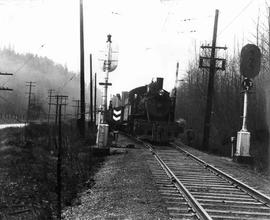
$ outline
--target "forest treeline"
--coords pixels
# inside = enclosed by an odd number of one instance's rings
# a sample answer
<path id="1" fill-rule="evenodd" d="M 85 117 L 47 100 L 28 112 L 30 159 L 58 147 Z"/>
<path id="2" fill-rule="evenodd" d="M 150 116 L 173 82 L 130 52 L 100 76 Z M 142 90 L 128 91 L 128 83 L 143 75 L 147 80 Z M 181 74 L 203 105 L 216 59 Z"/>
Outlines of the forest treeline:
<path id="1" fill-rule="evenodd" d="M 5 73 L 13 73 L 13 76 L 0 76 L 0 87 L 7 87 L 13 89 L 13 91 L 0 91 L 0 113 L 4 114 L 19 115 L 26 115 L 28 103 L 28 97 L 29 87 L 26 86 L 26 82 L 30 81 L 35 82 L 35 87 L 32 88 L 31 105 L 32 110 L 35 110 L 39 112 L 39 117 L 46 117 L 48 110 L 48 90 L 52 88 L 55 92 L 53 94 L 59 93 L 59 94 L 68 96 L 68 103 L 66 112 L 73 116 L 75 111 L 73 106 L 77 104 L 71 101 L 75 99 L 80 99 L 80 79 L 79 74 L 68 70 L 67 67 L 56 63 L 47 57 L 42 57 L 28 53 L 24 54 L 17 53 L 13 50 L 9 48 L 0 49 L 0 72 Z M 86 87 L 85 91 L 86 95 L 86 102 L 89 102 L 89 87 Z M 89 108 L 86 104 L 87 110 Z"/>
<path id="2" fill-rule="evenodd" d="M 237 131 L 241 130 L 242 125 L 243 99 L 242 87 L 241 85 L 243 77 L 240 73 L 240 56 L 241 48 L 231 56 L 225 54 L 227 62 L 225 71 L 217 70 L 215 75 L 212 113 L 211 120 L 210 143 L 210 150 L 225 155 L 230 155 L 230 137 L 237 135 Z M 269 97 L 270 81 L 269 72 L 270 64 L 269 41 L 263 36 L 268 36 L 268 32 L 264 34 L 260 32 L 257 36 L 257 42 L 262 54 L 261 63 L 261 70 L 259 74 L 253 81 L 254 85 L 249 94 L 248 115 L 248 119 L 247 123 L 248 129 L 251 133 L 251 147 L 250 152 L 255 158 L 261 168 L 267 167 L 268 155 L 269 117 L 270 113 L 269 106 Z M 177 97 L 176 117 L 185 119 L 187 123 L 187 128 L 193 129 L 195 134 L 194 146 L 201 147 L 203 135 L 203 129 L 206 104 L 209 69 L 199 69 L 199 54 L 196 54 L 197 59 L 190 62 L 186 75 L 182 79 L 179 83 Z"/>

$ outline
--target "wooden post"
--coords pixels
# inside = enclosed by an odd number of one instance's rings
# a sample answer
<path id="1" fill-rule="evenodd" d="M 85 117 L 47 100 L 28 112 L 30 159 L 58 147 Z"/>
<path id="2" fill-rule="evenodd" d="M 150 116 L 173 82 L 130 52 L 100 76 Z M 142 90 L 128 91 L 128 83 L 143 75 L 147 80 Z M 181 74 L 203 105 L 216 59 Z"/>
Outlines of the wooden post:
<path id="1" fill-rule="evenodd" d="M 97 97 L 97 75 L 95 72 L 95 88 L 94 103 L 94 125 L 96 125 L 96 120 L 97 106 L 97 99 L 96 101 Z"/>
<path id="2" fill-rule="evenodd" d="M 52 97 L 52 95 L 53 89 L 49 89 L 49 103 L 48 116 L 48 126 L 50 122 L 50 114 L 51 108 L 52 102 L 51 104 L 52 99 L 51 101 Z"/>
<path id="3" fill-rule="evenodd" d="M 210 62 L 210 68 L 209 75 L 208 88 L 207 99 L 206 110 L 205 114 L 204 127 L 203 142 L 202 146 L 204 150 L 207 150 L 209 146 L 210 127 L 212 110 L 212 101 L 214 89 L 214 77 L 216 70 L 215 52 L 216 46 L 217 33 L 218 21 L 219 10 L 216 10 L 215 13 L 215 17 L 213 34 L 212 43 L 211 53 Z"/>
<path id="4" fill-rule="evenodd" d="M 90 107 L 89 111 L 90 117 L 90 124 L 88 125 L 92 126 L 93 122 L 93 86 L 92 71 L 92 54 L 90 54 Z"/>
<path id="5" fill-rule="evenodd" d="M 59 108 L 59 115 L 58 120 L 59 118 L 58 125 L 58 151 L 57 168 L 57 207 L 58 205 L 57 214 L 57 218 L 60 219 L 61 219 L 61 209 L 62 209 L 61 205 L 61 201 L 62 183 L 61 169 L 62 161 L 62 139 L 61 122 L 61 109 L 62 105 L 60 103 Z"/>
<path id="6" fill-rule="evenodd" d="M 84 38 L 83 19 L 83 0 L 80 0 L 80 90 L 81 108 L 81 113 L 79 127 L 80 133 L 83 138 L 85 135 L 85 90 L 84 71 Z"/>
<path id="7" fill-rule="evenodd" d="M 58 117 L 58 113 L 59 99 L 59 95 L 54 96 L 56 97 L 56 103 L 55 116 L 55 128 L 57 125 Z"/>

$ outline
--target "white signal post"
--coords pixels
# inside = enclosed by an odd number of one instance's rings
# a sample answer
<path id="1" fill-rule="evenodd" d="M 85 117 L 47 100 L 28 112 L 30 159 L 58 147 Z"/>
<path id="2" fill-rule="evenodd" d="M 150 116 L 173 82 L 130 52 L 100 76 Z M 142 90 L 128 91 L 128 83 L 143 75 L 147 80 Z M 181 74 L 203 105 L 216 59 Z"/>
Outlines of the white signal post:
<path id="1" fill-rule="evenodd" d="M 106 116 L 105 116 L 107 109 L 107 101 L 108 85 L 109 72 L 111 68 L 111 35 L 108 35 L 107 44 L 107 48 L 108 52 L 107 56 L 107 60 L 104 61 L 104 68 L 106 73 L 105 74 L 104 92 L 103 97 L 103 119 L 102 123 L 106 123 Z"/>
<path id="2" fill-rule="evenodd" d="M 249 131 L 248 133 L 247 126 L 247 117 L 248 95 L 248 91 L 252 88 L 253 84 L 252 80 L 250 79 L 256 77 L 259 73 L 260 69 L 261 55 L 260 49 L 255 45 L 251 44 L 248 44 L 243 47 L 241 51 L 240 66 L 240 71 L 241 73 L 245 78 L 242 83 L 242 85 L 244 90 L 244 94 L 243 117 L 243 121 L 241 130 L 237 133 L 237 138 L 236 151 L 234 156 L 237 161 L 245 162 L 249 162 L 253 160 L 252 159 L 249 152 L 250 148 L 250 139 L 251 135 Z"/>
<path id="3" fill-rule="evenodd" d="M 243 114 L 243 122 L 241 131 L 247 131 L 247 113 L 248 97 L 248 89 L 249 88 L 245 89 L 244 94 L 244 99 Z"/>
<path id="4" fill-rule="evenodd" d="M 251 85 L 249 86 L 244 86 L 247 88 L 244 88 L 244 96 L 243 115 L 243 119 L 242 128 L 237 134 L 237 143 L 235 156 L 238 157 L 238 156 L 245 157 L 250 157 L 249 151 L 250 147 L 250 132 L 248 132 L 247 127 L 247 115 L 248 97 L 248 90 L 253 86 Z M 247 80 L 249 79 L 244 79 Z"/>
<path id="5" fill-rule="evenodd" d="M 105 73 L 105 77 L 104 82 L 98 84 L 104 86 L 104 92 L 102 98 L 103 98 L 102 103 L 101 115 L 98 126 L 97 140 L 96 143 L 98 147 L 99 148 L 103 148 L 108 149 L 107 142 L 108 140 L 109 126 L 107 123 L 106 113 L 107 111 L 107 100 L 108 86 L 111 86 L 112 84 L 108 82 L 109 76 L 109 72 L 111 72 L 116 68 L 116 64 L 112 65 L 112 62 L 116 61 L 112 59 L 112 51 L 111 42 L 112 44 L 111 38 L 111 34 L 107 35 L 107 42 L 106 40 L 107 46 L 107 58 L 103 60 L 103 70 Z"/>

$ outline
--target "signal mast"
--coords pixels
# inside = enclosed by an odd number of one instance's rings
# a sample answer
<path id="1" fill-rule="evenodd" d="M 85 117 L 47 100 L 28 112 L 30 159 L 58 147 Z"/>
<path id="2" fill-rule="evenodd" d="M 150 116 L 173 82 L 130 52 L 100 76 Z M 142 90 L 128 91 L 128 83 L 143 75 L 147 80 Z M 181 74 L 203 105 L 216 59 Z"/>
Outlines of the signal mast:
<path id="1" fill-rule="evenodd" d="M 99 149 L 100 148 L 109 149 L 107 146 L 109 127 L 107 123 L 107 106 L 108 86 L 111 86 L 112 84 L 108 82 L 109 78 L 109 72 L 111 72 L 115 70 L 117 66 L 117 59 L 113 59 L 113 53 L 118 53 L 113 51 L 112 50 L 112 45 L 111 36 L 112 38 L 111 34 L 107 35 L 107 42 L 106 40 L 107 48 L 107 52 L 105 55 L 105 59 L 101 60 L 103 61 L 103 72 L 105 72 L 105 75 L 104 82 L 101 82 L 98 84 L 104 86 L 104 90 L 102 98 L 102 105 L 98 127 L 97 139 L 96 143 Z"/>

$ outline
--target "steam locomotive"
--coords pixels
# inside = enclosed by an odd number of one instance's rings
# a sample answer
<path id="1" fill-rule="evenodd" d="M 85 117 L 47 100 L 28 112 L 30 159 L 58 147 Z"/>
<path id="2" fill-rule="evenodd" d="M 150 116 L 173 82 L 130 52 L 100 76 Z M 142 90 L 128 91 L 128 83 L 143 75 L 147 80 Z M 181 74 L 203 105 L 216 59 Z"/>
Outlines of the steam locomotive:
<path id="1" fill-rule="evenodd" d="M 170 97 L 170 93 L 163 89 L 163 78 L 157 78 L 150 83 L 150 84 L 136 88 L 128 92 L 122 92 L 122 97 L 118 96 L 115 96 L 111 99 L 109 108 L 110 116 L 108 121 L 111 127 L 122 130 L 140 138 L 143 139 L 158 143 L 166 143 L 173 139 L 184 130 L 184 125 L 176 122 L 174 117 L 175 105 L 175 97 Z"/>

